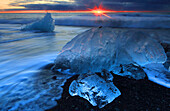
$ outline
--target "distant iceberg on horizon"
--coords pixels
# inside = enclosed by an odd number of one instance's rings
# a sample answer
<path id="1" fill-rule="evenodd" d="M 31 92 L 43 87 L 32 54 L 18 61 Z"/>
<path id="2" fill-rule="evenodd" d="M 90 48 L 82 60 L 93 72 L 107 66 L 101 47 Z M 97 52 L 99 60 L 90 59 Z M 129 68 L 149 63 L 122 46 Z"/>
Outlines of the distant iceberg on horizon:
<path id="1" fill-rule="evenodd" d="M 47 14 L 43 17 L 45 18 L 42 18 L 42 19 L 32 23 L 28 24 L 21 28 L 21 30 L 25 31 L 38 30 L 36 31 L 47 32 L 53 32 L 55 28 L 55 20 L 52 18 L 51 13 L 45 13 Z"/>

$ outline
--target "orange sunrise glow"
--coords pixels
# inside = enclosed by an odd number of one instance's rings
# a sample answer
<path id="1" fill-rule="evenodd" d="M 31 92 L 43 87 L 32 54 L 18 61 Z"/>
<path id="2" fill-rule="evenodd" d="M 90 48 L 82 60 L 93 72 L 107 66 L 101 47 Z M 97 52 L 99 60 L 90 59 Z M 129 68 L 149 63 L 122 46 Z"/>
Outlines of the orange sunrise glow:
<path id="1" fill-rule="evenodd" d="M 105 13 L 132 13 L 143 12 L 147 12 L 145 13 L 150 12 L 170 12 L 170 11 L 123 11 L 109 10 L 90 10 L 92 11 L 86 10 L 80 10 L 74 11 L 70 10 L 66 11 L 54 10 L 14 10 L 16 11 L 13 10 L 11 11 L 0 11 L 0 13 L 48 13 L 46 12 L 53 13 L 92 13 L 99 16 L 99 15 L 103 15 Z"/>
<path id="2" fill-rule="evenodd" d="M 105 13 L 108 13 L 112 11 L 108 11 L 102 8 L 102 5 L 100 5 L 99 8 L 95 7 L 93 7 L 95 8 L 91 10 L 91 14 L 92 13 L 96 16 L 102 16 L 102 15 L 107 17 L 110 18 L 112 18 Z"/>
<path id="3" fill-rule="evenodd" d="M 71 10 L 64 11 L 60 10 L 21 10 L 25 8 L 23 7 L 9 7 L 9 5 L 6 5 L 8 4 L 4 2 L 7 1 L 9 4 L 10 2 L 10 0 L 6 0 L 2 0 L 0 3 L 4 3 L 2 4 L 0 4 L 1 7 L 0 13 L 48 13 L 46 12 L 53 13 L 92 13 L 96 16 L 102 16 L 102 15 L 107 17 L 109 18 L 111 17 L 106 14 L 107 13 L 132 13 L 143 12 L 147 12 L 145 13 L 150 12 L 170 12 L 170 11 L 134 11 L 126 10 L 128 11 L 124 10 L 122 11 L 112 10 L 108 10 L 104 9 L 102 5 L 98 6 L 100 7 L 95 6 L 93 9 L 87 8 L 89 10 L 75 10 L 77 11 Z M 10 8 L 17 9 L 21 9 L 19 10 L 12 10 L 8 11 L 6 10 L 2 10 L 1 8 L 6 9 L 12 9 Z M 72 0 L 63 0 L 66 1 L 72 2 Z M 47 2 L 41 1 L 41 3 L 45 3 Z M 59 1 L 61 0 L 57 0 Z M 37 3 L 36 1 L 35 3 Z"/>
<path id="4" fill-rule="evenodd" d="M 91 9 L 87 7 L 86 8 L 82 10 L 78 10 L 78 7 L 76 11 L 72 10 L 63 11 L 62 8 L 58 10 L 52 9 L 47 10 L 49 9 L 44 10 L 38 9 L 36 11 L 36 7 L 35 9 L 27 8 L 26 5 L 35 4 L 40 5 L 45 4 L 50 6 L 51 5 L 57 5 L 63 2 L 64 3 L 68 5 L 69 3 L 69 5 L 74 7 L 75 4 L 76 6 L 76 0 L 0 0 L 0 13 L 47 13 L 45 12 L 54 13 L 92 13 L 96 16 L 107 16 L 106 13 L 128 13 L 145 12 L 170 12 L 170 11 L 139 11 L 124 10 L 122 11 L 113 10 L 114 8 L 114 6 L 112 10 L 104 9 L 102 5 L 102 3 L 100 3 L 99 7 L 95 6 L 95 7 Z M 107 8 L 106 5 L 105 8 Z M 46 8 L 41 8 L 44 9 Z"/>

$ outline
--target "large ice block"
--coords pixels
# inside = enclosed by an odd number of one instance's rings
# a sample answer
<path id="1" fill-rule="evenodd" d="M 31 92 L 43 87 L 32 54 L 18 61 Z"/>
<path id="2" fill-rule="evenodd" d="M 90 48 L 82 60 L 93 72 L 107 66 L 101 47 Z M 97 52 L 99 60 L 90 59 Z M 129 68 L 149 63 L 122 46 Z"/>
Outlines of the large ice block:
<path id="1" fill-rule="evenodd" d="M 116 29 L 104 27 L 100 27 L 98 28 L 93 28 L 80 34 L 74 38 L 64 46 L 60 53 L 58 55 L 55 61 L 55 63 L 54 70 L 59 68 L 64 69 L 70 69 L 70 73 L 71 72 L 79 74 L 91 72 L 100 72 L 104 69 L 109 71 L 113 71 L 119 73 L 120 73 L 120 69 L 122 65 L 124 68 L 128 65 L 132 64 L 139 67 L 152 63 L 163 63 L 165 62 L 167 58 L 163 48 L 157 41 L 149 36 L 146 32 L 138 31 L 131 29 L 125 29 L 127 30 L 120 29 Z M 128 75 L 130 76 L 137 77 L 136 75 Z"/>
<path id="2" fill-rule="evenodd" d="M 43 17 L 45 18 L 41 18 L 43 19 L 37 21 L 30 24 L 28 24 L 21 29 L 21 30 L 25 31 L 29 30 L 27 31 L 32 30 L 37 30 L 43 32 L 52 32 L 55 28 L 55 22 L 53 18 L 52 18 L 50 13 L 48 13 Z"/>

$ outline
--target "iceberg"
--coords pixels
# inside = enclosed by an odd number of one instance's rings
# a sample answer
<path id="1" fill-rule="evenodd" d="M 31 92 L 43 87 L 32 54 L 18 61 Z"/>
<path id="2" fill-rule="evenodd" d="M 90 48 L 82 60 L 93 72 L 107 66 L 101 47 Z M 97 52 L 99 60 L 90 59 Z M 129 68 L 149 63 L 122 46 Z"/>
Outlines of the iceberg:
<path id="1" fill-rule="evenodd" d="M 108 79 L 104 79 L 95 74 L 83 74 L 79 76 L 77 80 L 74 80 L 71 84 L 69 88 L 69 92 L 71 96 L 78 96 L 82 97 L 87 100 L 94 106 L 98 106 L 100 108 L 104 107 L 106 105 L 111 102 L 120 95 L 121 95 L 121 93 L 117 87 L 115 86 L 111 80 L 113 77 L 112 75 L 107 73 L 107 75 L 103 74 L 103 78 L 104 77 Z M 110 76 L 107 76 L 108 75 Z"/>
<path id="2" fill-rule="evenodd" d="M 58 55 L 55 61 L 55 64 L 53 68 L 54 70 L 61 69 L 66 70 L 64 69 L 69 69 L 71 73 L 78 74 L 84 74 L 89 72 L 89 71 L 93 73 L 97 72 L 101 72 L 104 69 L 108 71 L 112 71 L 119 75 L 126 76 L 126 75 L 131 76 L 136 79 L 144 78 L 144 74 L 141 69 L 141 74 L 136 73 L 132 73 L 136 70 L 137 72 L 141 68 L 135 69 L 135 67 L 142 67 L 147 64 L 154 63 L 162 63 L 166 62 L 167 58 L 167 57 L 163 48 L 160 43 L 159 43 L 145 32 L 141 31 L 137 31 L 132 29 L 125 29 L 127 30 L 120 29 L 116 29 L 104 27 L 99 27 L 97 28 L 93 28 L 80 34 L 74 38 L 64 46 L 60 53 Z M 123 66 L 124 73 L 121 73 L 121 70 Z M 131 69 L 133 66 L 133 69 L 129 70 L 131 66 Z"/>
<path id="3" fill-rule="evenodd" d="M 52 18 L 50 13 L 48 13 L 43 17 L 45 18 L 41 18 L 43 19 L 37 21 L 30 24 L 28 24 L 25 26 L 20 29 L 24 31 L 37 30 L 43 32 L 50 32 L 54 31 L 55 27 L 55 22 L 53 18 Z"/>

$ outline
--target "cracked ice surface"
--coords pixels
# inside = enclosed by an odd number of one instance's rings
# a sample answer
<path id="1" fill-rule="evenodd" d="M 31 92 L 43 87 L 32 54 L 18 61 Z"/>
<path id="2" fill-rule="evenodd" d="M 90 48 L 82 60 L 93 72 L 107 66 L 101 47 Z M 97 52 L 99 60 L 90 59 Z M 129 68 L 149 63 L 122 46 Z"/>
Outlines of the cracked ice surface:
<path id="1" fill-rule="evenodd" d="M 163 48 L 156 40 L 147 33 L 142 31 L 132 30 L 119 30 L 111 28 L 107 28 L 106 27 L 102 28 L 93 28 L 81 34 L 80 34 L 74 38 L 64 46 L 62 50 L 57 57 L 55 61 L 55 64 L 54 69 L 57 69 L 62 67 L 64 69 L 70 69 L 70 72 L 74 73 L 78 73 L 83 74 L 81 73 L 96 72 L 100 72 L 104 69 L 111 71 L 115 71 L 116 69 L 119 74 L 120 65 L 135 64 L 133 65 L 139 66 L 143 66 L 147 64 L 154 63 L 163 63 L 165 62 L 167 58 Z M 119 68 L 114 68 L 117 67 Z"/>
<path id="2" fill-rule="evenodd" d="M 69 88 L 69 92 L 71 96 L 75 96 L 77 95 L 81 97 L 82 97 L 87 100 L 94 106 L 98 106 L 100 108 L 104 107 L 106 105 L 111 102 L 120 95 L 121 95 L 121 92 L 119 90 L 110 80 L 114 78 L 113 77 L 111 74 L 109 76 L 107 75 L 105 80 L 97 75 L 95 74 L 82 74 L 84 75 L 80 75 L 77 80 L 74 80 L 71 84 Z"/>
<path id="3" fill-rule="evenodd" d="M 36 30 L 44 32 L 52 32 L 55 28 L 55 22 L 53 18 L 52 18 L 50 13 L 48 13 L 44 16 L 45 17 L 40 20 L 35 22 L 34 22 L 30 24 L 28 24 L 21 29 L 22 30 L 26 31 L 26 30 L 30 31 L 31 30 Z"/>

